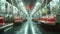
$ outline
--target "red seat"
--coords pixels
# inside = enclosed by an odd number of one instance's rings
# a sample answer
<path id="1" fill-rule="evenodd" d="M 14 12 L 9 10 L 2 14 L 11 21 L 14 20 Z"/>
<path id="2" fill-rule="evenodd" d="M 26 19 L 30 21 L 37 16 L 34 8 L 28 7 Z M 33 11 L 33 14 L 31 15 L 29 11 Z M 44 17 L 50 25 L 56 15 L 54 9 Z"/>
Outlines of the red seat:
<path id="1" fill-rule="evenodd" d="M 0 19 L 0 23 L 3 23 L 3 19 Z"/>
<path id="2" fill-rule="evenodd" d="M 55 17 L 54 16 L 52 17 L 47 18 L 47 21 L 51 23 L 55 22 Z"/>
<path id="3" fill-rule="evenodd" d="M 0 17 L 0 25 L 3 25 L 4 22 L 2 17 Z"/>
<path id="4" fill-rule="evenodd" d="M 42 22 L 43 21 L 44 22 L 51 23 L 55 23 L 55 18 L 57 17 L 53 16 L 49 16 L 47 17 L 42 17 L 39 19 L 37 20 L 40 20 Z"/>
<path id="5" fill-rule="evenodd" d="M 38 20 L 41 20 L 46 21 L 46 17 L 42 17 Z"/>
<path id="6" fill-rule="evenodd" d="M 17 18 L 14 20 L 23 20 L 23 18 Z"/>

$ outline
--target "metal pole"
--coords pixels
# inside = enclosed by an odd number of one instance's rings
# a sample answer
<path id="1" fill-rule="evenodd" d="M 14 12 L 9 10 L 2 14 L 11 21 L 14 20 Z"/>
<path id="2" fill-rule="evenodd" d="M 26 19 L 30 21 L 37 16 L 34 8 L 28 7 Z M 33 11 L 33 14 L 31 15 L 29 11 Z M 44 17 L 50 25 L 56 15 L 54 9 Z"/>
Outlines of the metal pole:
<path id="1" fill-rule="evenodd" d="M 46 6 L 45 4 L 46 8 L 47 10 L 47 4 L 48 0 L 46 0 Z M 48 15 L 46 11 L 46 16 L 47 17 L 48 17 L 47 14 Z"/>
<path id="2" fill-rule="evenodd" d="M 1 12 L 1 0 L 0 1 L 0 12 Z M 0 14 L 1 14 L 1 13 L 0 13 Z"/>

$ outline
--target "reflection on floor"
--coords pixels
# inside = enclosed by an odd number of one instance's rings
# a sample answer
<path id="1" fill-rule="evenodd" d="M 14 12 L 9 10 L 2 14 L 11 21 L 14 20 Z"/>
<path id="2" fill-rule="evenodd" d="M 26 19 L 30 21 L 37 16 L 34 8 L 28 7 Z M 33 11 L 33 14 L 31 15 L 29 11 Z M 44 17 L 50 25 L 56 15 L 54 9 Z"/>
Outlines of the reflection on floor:
<path id="1" fill-rule="evenodd" d="M 22 26 L 14 27 L 14 31 L 13 34 L 60 34 L 59 32 L 50 32 L 46 31 L 43 29 L 41 28 L 43 27 L 37 27 L 37 24 L 31 21 L 27 21 L 27 22 L 21 25 Z"/>
<path id="2" fill-rule="evenodd" d="M 12 34 L 27 34 L 28 24 L 29 23 L 25 23 L 20 26 L 14 27 L 14 33 Z"/>

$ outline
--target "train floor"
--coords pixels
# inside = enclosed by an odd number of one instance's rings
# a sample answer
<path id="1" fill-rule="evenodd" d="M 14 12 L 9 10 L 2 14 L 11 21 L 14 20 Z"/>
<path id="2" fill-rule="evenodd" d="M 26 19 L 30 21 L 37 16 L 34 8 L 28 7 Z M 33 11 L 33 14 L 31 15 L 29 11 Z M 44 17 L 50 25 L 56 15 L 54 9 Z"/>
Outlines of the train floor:
<path id="1" fill-rule="evenodd" d="M 31 21 L 28 21 L 23 24 L 19 26 L 12 28 L 14 29 L 13 34 L 60 34 L 59 32 L 51 32 L 50 30 L 50 32 L 43 29 L 41 28 L 43 27 L 38 27 L 38 26 L 35 22 Z"/>

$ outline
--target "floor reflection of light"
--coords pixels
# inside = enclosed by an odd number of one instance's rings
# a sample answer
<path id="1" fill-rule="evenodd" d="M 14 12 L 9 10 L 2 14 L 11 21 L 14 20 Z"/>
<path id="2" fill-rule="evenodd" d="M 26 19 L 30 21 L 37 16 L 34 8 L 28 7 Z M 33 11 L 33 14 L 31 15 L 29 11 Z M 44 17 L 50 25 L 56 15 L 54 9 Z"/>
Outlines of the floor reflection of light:
<path id="1" fill-rule="evenodd" d="M 25 27 L 25 33 L 23 34 L 27 34 L 28 32 L 28 25 L 29 27 L 28 22 Z"/>
<path id="2" fill-rule="evenodd" d="M 33 28 L 33 23 L 31 23 L 31 26 L 32 34 L 36 34 L 35 31 L 34 26 Z"/>
<path id="3" fill-rule="evenodd" d="M 28 22 L 24 23 L 20 29 L 21 30 L 16 31 L 16 34 L 27 34 L 28 32 L 28 28 L 29 24 L 27 23 Z"/>
<path id="4" fill-rule="evenodd" d="M 17 34 L 28 34 L 29 32 L 33 34 L 41 34 L 41 33 L 37 27 L 37 24 L 36 24 L 30 20 L 29 20 L 25 23 L 24 23 L 20 29 L 20 30 L 17 31 Z M 30 32 L 30 30 L 28 28 L 30 27 L 32 32 Z M 30 19 L 30 18 L 29 17 L 29 19 Z"/>
<path id="5" fill-rule="evenodd" d="M 32 34 L 42 34 L 42 32 L 37 28 L 37 24 L 31 21 L 31 26 Z"/>
<path id="6" fill-rule="evenodd" d="M 32 32 L 32 34 L 36 34 L 35 31 L 34 27 L 34 23 L 32 22 L 32 18 L 31 16 L 29 22 Z"/>

